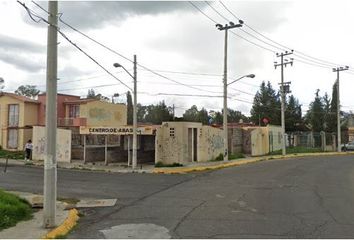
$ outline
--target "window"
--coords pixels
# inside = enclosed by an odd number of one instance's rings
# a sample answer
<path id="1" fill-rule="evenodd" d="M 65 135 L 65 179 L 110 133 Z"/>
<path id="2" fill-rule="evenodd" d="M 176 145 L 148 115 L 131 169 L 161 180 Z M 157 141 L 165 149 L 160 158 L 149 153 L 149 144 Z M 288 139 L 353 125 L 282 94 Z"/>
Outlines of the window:
<path id="1" fill-rule="evenodd" d="M 69 118 L 78 118 L 80 115 L 80 105 L 69 105 Z"/>
<path id="2" fill-rule="evenodd" d="M 19 105 L 15 104 L 11 104 L 9 105 L 8 122 L 8 126 L 11 127 L 18 127 L 19 123 Z"/>
<path id="3" fill-rule="evenodd" d="M 175 135 L 175 128 L 170 128 L 170 137 L 174 137 Z"/>
<path id="4" fill-rule="evenodd" d="M 16 129 L 9 129 L 8 134 L 8 148 L 13 149 L 17 149 L 18 147 L 18 130 Z"/>

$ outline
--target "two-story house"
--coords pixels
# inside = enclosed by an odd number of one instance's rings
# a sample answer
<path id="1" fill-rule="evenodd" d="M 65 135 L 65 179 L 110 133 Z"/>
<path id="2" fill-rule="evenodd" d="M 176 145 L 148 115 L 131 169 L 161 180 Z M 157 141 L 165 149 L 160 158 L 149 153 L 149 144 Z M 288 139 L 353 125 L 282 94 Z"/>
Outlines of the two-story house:
<path id="1" fill-rule="evenodd" d="M 3 149 L 10 150 L 18 151 L 23 150 L 25 144 L 28 140 L 32 138 L 32 127 L 38 124 L 38 111 L 39 101 L 28 98 L 11 93 L 2 92 L 0 95 L 0 123 L 1 127 L 0 136 L 0 144 Z"/>

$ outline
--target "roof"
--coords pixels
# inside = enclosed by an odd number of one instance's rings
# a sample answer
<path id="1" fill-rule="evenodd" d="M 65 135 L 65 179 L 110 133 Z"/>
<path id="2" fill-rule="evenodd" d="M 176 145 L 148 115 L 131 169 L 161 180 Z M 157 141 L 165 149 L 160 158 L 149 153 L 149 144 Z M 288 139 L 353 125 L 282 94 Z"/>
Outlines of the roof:
<path id="1" fill-rule="evenodd" d="M 73 95 L 69 94 L 57 93 L 57 95 L 66 96 L 76 97 L 80 97 L 81 96 Z M 45 96 L 46 94 L 46 92 L 41 93 L 37 95 L 39 96 Z"/>
<path id="2" fill-rule="evenodd" d="M 11 97 L 24 102 L 30 103 L 34 103 L 38 104 L 41 103 L 37 100 L 32 99 L 27 97 L 18 95 L 14 93 L 2 92 L 0 96 L 6 96 Z"/>
<path id="3" fill-rule="evenodd" d="M 86 99 L 88 98 L 84 99 L 74 100 L 69 101 L 71 100 L 67 101 L 64 101 L 64 104 L 78 104 L 90 102 L 95 101 L 100 101 L 97 99 Z"/>

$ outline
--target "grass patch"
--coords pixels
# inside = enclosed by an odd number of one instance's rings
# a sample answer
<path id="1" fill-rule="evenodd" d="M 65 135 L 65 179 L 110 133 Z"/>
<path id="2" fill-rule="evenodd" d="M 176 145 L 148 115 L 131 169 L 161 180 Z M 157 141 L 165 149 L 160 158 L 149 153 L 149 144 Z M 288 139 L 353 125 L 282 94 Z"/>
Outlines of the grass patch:
<path id="1" fill-rule="evenodd" d="M 31 219 L 32 217 L 32 210 L 30 206 L 27 201 L 9 193 L 7 193 L 0 189 L 0 231 L 2 230 L 16 225 L 19 221 Z"/>
<path id="2" fill-rule="evenodd" d="M 286 153 L 289 154 L 306 153 L 312 153 L 323 152 L 321 148 L 311 148 L 298 146 L 296 147 L 290 147 L 286 148 Z M 279 151 L 274 151 L 268 154 L 271 155 L 278 155 L 282 154 L 282 150 L 277 150 Z"/>
<path id="3" fill-rule="evenodd" d="M 229 160 L 235 160 L 241 158 L 245 158 L 244 154 L 240 153 L 235 153 L 237 154 L 230 154 L 229 156 Z"/>
<path id="4" fill-rule="evenodd" d="M 23 160 L 25 156 L 24 153 L 24 151 L 9 151 L 1 149 L 0 150 L 0 158 L 6 158 L 8 157 L 10 159 L 21 159 Z"/>
<path id="5" fill-rule="evenodd" d="M 184 164 L 173 162 L 175 163 L 169 164 L 165 164 L 161 162 L 157 162 L 155 165 L 155 167 L 159 168 L 160 167 L 182 167 L 183 165 Z"/>

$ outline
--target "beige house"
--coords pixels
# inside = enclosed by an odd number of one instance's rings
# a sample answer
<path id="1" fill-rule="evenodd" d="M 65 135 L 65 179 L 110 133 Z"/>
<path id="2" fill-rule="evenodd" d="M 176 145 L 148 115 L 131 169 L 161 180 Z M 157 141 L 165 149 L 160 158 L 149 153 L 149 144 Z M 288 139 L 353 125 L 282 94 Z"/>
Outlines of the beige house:
<path id="1" fill-rule="evenodd" d="M 0 136 L 0 144 L 3 149 L 17 151 L 22 151 L 26 142 L 30 139 L 32 139 L 32 127 L 37 124 L 38 120 L 38 108 L 39 102 L 35 100 L 25 97 L 17 95 L 13 93 L 6 93 L 4 92 L 0 94 L 0 123 L 1 127 Z"/>
<path id="2" fill-rule="evenodd" d="M 218 155 L 223 154 L 223 137 L 221 129 L 208 126 L 204 126 L 200 123 L 190 122 L 163 122 L 160 128 L 157 129 L 155 143 L 155 163 L 160 162 L 167 164 L 193 162 L 201 162 L 215 159 Z"/>

